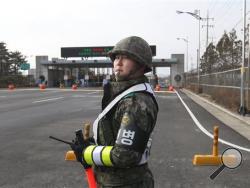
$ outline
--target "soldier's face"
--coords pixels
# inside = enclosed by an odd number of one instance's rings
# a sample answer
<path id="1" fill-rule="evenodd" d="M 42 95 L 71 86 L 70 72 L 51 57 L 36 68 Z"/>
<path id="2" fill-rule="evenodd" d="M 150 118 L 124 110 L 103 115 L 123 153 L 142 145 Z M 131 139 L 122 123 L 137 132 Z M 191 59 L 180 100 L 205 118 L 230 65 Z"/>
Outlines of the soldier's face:
<path id="1" fill-rule="evenodd" d="M 124 55 L 116 55 L 116 57 L 113 63 L 114 69 L 114 70 L 116 77 L 117 81 L 128 80 L 133 77 L 134 74 L 138 69 L 139 68 L 137 63 L 131 59 Z"/>

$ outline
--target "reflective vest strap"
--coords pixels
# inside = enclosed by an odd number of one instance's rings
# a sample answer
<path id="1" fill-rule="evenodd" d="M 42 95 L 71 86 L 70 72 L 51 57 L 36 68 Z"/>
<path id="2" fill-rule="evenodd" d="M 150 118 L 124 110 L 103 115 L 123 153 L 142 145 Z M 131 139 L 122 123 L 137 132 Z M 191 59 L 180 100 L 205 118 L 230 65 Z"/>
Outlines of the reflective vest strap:
<path id="1" fill-rule="evenodd" d="M 98 128 L 98 124 L 99 120 L 103 117 L 111 110 L 113 106 L 119 102 L 123 97 L 131 93 L 139 91 L 143 91 L 148 92 L 154 96 L 154 93 L 149 83 L 143 83 L 132 86 L 120 94 L 112 101 L 108 104 L 104 110 L 100 113 L 96 119 L 93 124 L 93 130 L 95 142 L 98 143 L 97 138 Z"/>

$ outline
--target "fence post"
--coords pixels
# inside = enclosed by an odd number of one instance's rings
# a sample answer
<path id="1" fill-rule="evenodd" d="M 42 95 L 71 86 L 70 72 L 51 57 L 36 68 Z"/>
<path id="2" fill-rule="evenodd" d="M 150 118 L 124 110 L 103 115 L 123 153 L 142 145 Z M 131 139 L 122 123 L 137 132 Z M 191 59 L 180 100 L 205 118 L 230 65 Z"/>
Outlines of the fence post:
<path id="1" fill-rule="evenodd" d="M 250 83 L 248 82 L 250 82 L 249 78 L 250 70 L 249 72 L 250 68 L 250 42 L 249 44 L 250 40 L 250 28 L 248 23 L 247 28 L 247 34 L 246 32 L 247 36 L 248 43 L 247 54 L 248 64 L 245 79 L 246 77 L 246 106 L 248 111 L 250 109 L 250 105 L 249 102 L 250 104 L 249 96 L 250 98 L 249 93 L 249 89 Z"/>

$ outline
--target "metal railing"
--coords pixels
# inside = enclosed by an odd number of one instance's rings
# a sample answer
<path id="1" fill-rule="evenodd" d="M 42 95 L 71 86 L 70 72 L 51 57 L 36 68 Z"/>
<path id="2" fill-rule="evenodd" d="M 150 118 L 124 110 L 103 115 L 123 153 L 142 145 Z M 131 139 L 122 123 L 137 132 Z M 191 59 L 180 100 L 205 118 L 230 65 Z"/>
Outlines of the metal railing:
<path id="1" fill-rule="evenodd" d="M 203 86 L 219 87 L 234 88 L 240 88 L 241 80 L 241 70 L 242 69 L 239 68 L 235 69 L 219 72 L 208 74 L 206 74 L 200 75 L 200 85 Z M 197 76 L 198 75 L 194 73 L 192 74 L 186 74 L 186 78 L 185 81 L 186 85 L 190 85 L 189 84 L 193 85 L 197 85 L 198 81 Z M 245 69 L 247 73 L 247 68 L 245 68 Z"/>
<path id="2" fill-rule="evenodd" d="M 225 71 L 208 74 L 204 74 L 200 75 L 200 87 L 198 85 L 198 76 L 196 72 L 190 73 L 185 74 L 184 78 L 185 87 L 196 92 L 200 93 L 200 88 L 201 88 L 202 93 L 210 95 L 212 99 L 221 104 L 231 109 L 235 110 L 240 107 L 240 103 L 241 99 L 240 100 L 241 88 L 241 68 L 236 68 L 238 69 L 233 69 Z M 244 90 L 243 96 L 247 109 L 250 109 L 250 75 L 247 66 L 244 69 L 244 85 L 243 92 Z"/>

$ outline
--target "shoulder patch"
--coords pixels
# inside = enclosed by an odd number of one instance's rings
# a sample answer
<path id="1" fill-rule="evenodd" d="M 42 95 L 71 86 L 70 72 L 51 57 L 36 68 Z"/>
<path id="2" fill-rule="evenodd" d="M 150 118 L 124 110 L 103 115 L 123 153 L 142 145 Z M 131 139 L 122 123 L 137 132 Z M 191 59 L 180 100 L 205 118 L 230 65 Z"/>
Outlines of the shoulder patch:
<path id="1" fill-rule="evenodd" d="M 128 115 L 128 113 L 125 113 L 123 117 L 122 118 L 122 124 L 125 126 L 129 124 L 130 123 L 130 119 Z"/>

